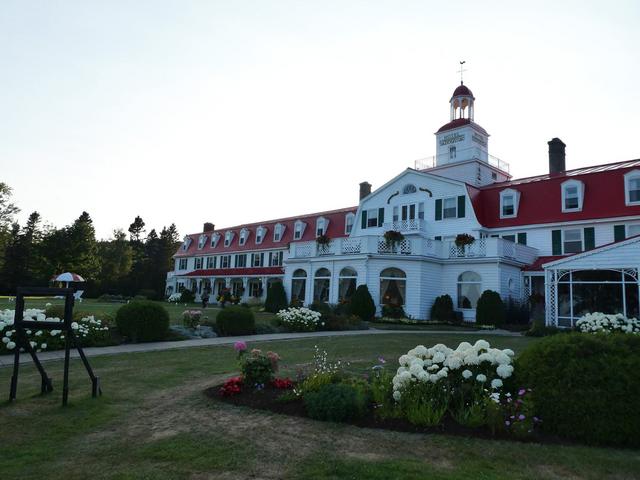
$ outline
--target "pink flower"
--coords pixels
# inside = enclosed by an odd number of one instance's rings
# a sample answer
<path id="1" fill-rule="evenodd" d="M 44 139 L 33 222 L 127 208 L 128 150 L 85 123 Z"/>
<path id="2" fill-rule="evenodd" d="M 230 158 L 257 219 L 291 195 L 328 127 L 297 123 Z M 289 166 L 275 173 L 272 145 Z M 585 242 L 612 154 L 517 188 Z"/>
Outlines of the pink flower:
<path id="1" fill-rule="evenodd" d="M 239 341 L 234 343 L 234 350 L 239 353 L 241 353 L 247 350 L 247 344 L 243 341 Z"/>

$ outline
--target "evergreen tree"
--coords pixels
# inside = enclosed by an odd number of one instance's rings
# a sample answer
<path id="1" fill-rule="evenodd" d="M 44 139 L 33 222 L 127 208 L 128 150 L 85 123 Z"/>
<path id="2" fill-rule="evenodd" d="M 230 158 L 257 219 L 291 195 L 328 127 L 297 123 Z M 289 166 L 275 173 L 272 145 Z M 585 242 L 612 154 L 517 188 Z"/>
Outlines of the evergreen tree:
<path id="1" fill-rule="evenodd" d="M 283 309 L 287 308 L 288 304 L 285 291 L 282 282 L 273 282 L 271 286 L 267 289 L 267 295 L 265 301 L 265 311 L 273 313 L 276 313 Z"/>
<path id="2" fill-rule="evenodd" d="M 12 190 L 7 184 L 0 182 L 0 270 L 3 268 L 6 250 L 11 237 L 15 214 L 19 212 L 19 208 L 9 201 L 11 200 Z"/>
<path id="3" fill-rule="evenodd" d="M 67 229 L 67 238 L 68 244 L 67 259 L 68 263 L 66 270 L 79 274 L 86 279 L 98 278 L 100 270 L 100 260 L 97 254 L 97 243 L 95 237 L 95 231 L 92 220 L 87 212 L 82 212 L 81 216 Z"/>
<path id="4" fill-rule="evenodd" d="M 130 234 L 130 238 L 132 242 L 140 242 L 143 234 L 144 234 L 145 230 L 144 231 L 145 223 L 140 216 L 136 216 L 133 223 L 131 223 L 128 230 Z"/>
<path id="5" fill-rule="evenodd" d="M 100 290 L 104 293 L 121 293 L 123 284 L 125 284 L 132 267 L 133 261 L 133 250 L 123 230 L 114 230 L 113 235 L 113 239 L 98 242 L 98 254 L 101 260 L 100 281 Z"/>
<path id="6" fill-rule="evenodd" d="M 353 315 L 357 315 L 364 321 L 370 321 L 374 319 L 376 308 L 373 300 L 366 284 L 358 286 L 351 300 L 351 306 L 350 310 Z"/>

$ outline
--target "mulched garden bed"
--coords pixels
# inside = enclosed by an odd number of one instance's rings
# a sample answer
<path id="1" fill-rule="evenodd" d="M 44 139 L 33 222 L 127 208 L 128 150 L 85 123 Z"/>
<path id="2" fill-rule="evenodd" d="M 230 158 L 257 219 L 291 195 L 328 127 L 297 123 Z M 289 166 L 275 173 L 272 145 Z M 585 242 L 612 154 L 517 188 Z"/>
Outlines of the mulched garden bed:
<path id="1" fill-rule="evenodd" d="M 370 409 L 363 418 L 345 423 L 359 427 L 381 429 L 404 432 L 431 434 L 443 434 L 476 438 L 538 443 L 571 445 L 576 444 L 566 440 L 536 432 L 528 437 L 520 438 L 505 432 L 497 432 L 493 435 L 488 428 L 473 428 L 461 426 L 447 416 L 440 427 L 423 427 L 414 425 L 402 418 L 379 419 Z M 268 386 L 258 391 L 243 389 L 240 393 L 229 396 L 219 395 L 222 384 L 208 388 L 203 392 L 211 399 L 236 406 L 240 406 L 292 416 L 309 418 L 302 399 L 297 399 L 289 401 L 279 401 L 278 397 L 289 391 Z"/>

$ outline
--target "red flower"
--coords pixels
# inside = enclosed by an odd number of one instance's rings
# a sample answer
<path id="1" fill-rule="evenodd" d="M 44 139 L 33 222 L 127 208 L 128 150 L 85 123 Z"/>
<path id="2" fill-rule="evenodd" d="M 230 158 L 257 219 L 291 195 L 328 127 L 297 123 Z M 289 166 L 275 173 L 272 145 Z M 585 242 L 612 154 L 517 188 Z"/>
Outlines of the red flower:
<path id="1" fill-rule="evenodd" d="M 273 387 L 277 389 L 289 389 L 293 387 L 293 382 L 288 378 L 281 379 L 279 378 L 275 378 L 272 382 Z"/>
<path id="2" fill-rule="evenodd" d="M 233 377 L 228 379 L 221 388 L 219 392 L 221 396 L 230 396 L 235 395 L 241 393 L 242 385 L 243 381 L 242 377 Z"/>

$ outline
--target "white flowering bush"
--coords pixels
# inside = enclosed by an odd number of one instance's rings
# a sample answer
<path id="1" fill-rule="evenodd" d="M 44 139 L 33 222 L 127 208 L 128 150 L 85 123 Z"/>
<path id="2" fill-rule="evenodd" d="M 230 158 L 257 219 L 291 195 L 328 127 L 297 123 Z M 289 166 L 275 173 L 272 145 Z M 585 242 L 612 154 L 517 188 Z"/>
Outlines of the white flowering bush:
<path id="1" fill-rule="evenodd" d="M 58 349 L 63 347 L 65 338 L 62 329 L 62 319 L 55 317 L 46 317 L 44 309 L 25 309 L 23 318 L 27 320 L 60 322 L 61 330 L 42 330 L 35 328 L 25 330 L 30 345 L 37 351 Z M 83 344 L 98 342 L 107 338 L 109 328 L 100 320 L 91 315 L 74 321 L 71 325 L 76 335 Z M 16 347 L 16 331 L 14 327 L 15 310 L 0 310 L 0 354 L 12 352 Z"/>
<path id="2" fill-rule="evenodd" d="M 281 310 L 276 315 L 278 323 L 291 331 L 313 331 L 317 330 L 324 325 L 320 313 L 304 307 L 293 307 Z"/>
<path id="3" fill-rule="evenodd" d="M 616 332 L 636 334 L 640 334 L 640 321 L 634 317 L 630 319 L 621 314 L 606 314 L 599 312 L 595 312 L 584 315 L 576 323 L 576 327 L 580 332 L 587 333 L 597 333 L 602 332 L 609 333 Z"/>
<path id="4" fill-rule="evenodd" d="M 176 303 L 181 301 L 182 294 L 178 292 L 179 293 L 174 293 L 170 295 L 167 299 L 167 302 Z"/>
<path id="5" fill-rule="evenodd" d="M 403 412 L 412 423 L 423 425 L 436 425 L 440 423 L 446 411 L 450 409 L 454 418 L 461 424 L 471 426 L 480 426 L 485 420 L 486 406 L 492 392 L 499 391 L 503 385 L 503 380 L 511 376 L 514 369 L 512 362 L 514 354 L 513 350 L 492 348 L 486 340 L 479 340 L 473 345 L 467 342 L 461 342 L 455 350 L 440 343 L 430 348 L 420 345 L 399 358 L 399 367 L 393 379 L 393 397 L 400 405 Z"/>

